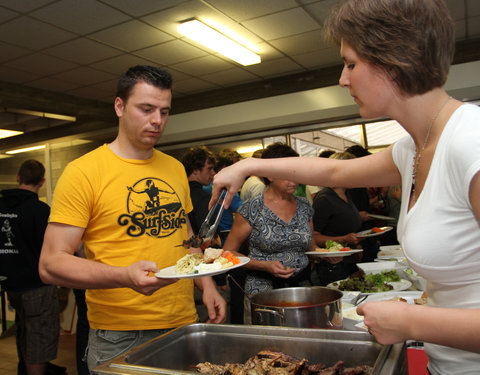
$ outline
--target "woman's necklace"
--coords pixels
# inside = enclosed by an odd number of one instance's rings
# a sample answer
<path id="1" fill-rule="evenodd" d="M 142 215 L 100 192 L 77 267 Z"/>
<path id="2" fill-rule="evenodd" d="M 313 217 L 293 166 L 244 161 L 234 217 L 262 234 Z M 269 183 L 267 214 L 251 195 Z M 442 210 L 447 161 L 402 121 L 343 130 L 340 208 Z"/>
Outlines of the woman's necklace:
<path id="1" fill-rule="evenodd" d="M 449 96 L 446 100 L 440 107 L 435 114 L 430 122 L 425 139 L 423 145 L 419 152 L 417 149 L 413 160 L 412 187 L 411 192 L 411 204 L 416 203 L 416 190 L 415 192 L 416 178 L 417 170 L 419 165 L 422 154 L 428 142 L 431 130 L 435 121 L 439 115 L 442 110 L 450 100 L 453 97 Z"/>

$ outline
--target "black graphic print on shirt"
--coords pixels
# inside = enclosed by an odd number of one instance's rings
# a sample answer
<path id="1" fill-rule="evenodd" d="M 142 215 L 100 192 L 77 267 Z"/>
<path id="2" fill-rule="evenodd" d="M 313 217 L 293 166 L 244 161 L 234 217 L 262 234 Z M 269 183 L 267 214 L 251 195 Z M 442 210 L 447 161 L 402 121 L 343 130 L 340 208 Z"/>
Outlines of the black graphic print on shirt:
<path id="1" fill-rule="evenodd" d="M 135 183 L 131 186 L 127 186 L 128 191 L 127 198 L 127 214 L 122 214 L 118 219 L 119 224 L 126 227 L 127 234 L 133 237 L 137 237 L 144 234 L 155 237 L 167 237 L 186 224 L 185 211 L 178 196 L 171 186 L 161 179 L 151 177 L 142 179 Z"/>

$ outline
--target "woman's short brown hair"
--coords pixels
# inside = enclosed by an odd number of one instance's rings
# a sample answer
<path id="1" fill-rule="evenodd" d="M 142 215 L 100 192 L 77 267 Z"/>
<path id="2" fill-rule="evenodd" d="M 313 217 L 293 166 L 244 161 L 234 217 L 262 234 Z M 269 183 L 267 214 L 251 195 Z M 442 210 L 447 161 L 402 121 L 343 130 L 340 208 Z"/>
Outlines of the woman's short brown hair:
<path id="1" fill-rule="evenodd" d="M 404 94 L 411 95 L 422 94 L 438 87 L 442 87 L 446 81 L 449 69 L 453 59 L 455 47 L 454 24 L 449 11 L 443 0 L 346 0 L 333 10 L 325 24 L 326 36 L 339 44 L 343 40 L 353 47 L 358 55 L 372 64 L 384 69 L 394 80 L 399 88 Z"/>

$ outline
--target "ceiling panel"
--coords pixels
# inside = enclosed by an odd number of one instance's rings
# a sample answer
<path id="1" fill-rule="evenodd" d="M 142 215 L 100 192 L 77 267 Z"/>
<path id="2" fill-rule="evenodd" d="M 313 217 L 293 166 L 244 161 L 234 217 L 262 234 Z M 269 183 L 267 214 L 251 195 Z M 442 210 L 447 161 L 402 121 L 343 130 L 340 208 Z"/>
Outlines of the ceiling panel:
<path id="1" fill-rule="evenodd" d="M 43 98 L 66 93 L 65 108 L 73 96 L 82 102 L 84 109 L 88 102 L 94 109 L 104 106 L 110 109 L 119 75 L 132 65 L 143 64 L 159 65 L 171 71 L 174 78 L 174 98 L 189 103 L 196 103 L 205 96 L 203 106 L 209 105 L 209 92 L 226 103 L 242 100 L 247 83 L 254 90 L 284 77 L 301 74 L 310 77 L 316 75 L 309 73 L 342 65 L 337 47 L 328 46 L 324 41 L 322 27 L 329 10 L 339 0 L 55 0 L 0 0 L 0 87 L 3 91 L 2 101 L 17 101 L 19 105 L 29 106 L 30 100 L 19 100 L 12 91 L 26 92 L 30 89 L 41 89 L 38 95 Z M 215 27 L 225 34 L 234 34 L 249 41 L 248 45 L 260 54 L 263 63 L 244 67 L 190 41 L 178 33 L 177 26 L 180 21 L 195 17 Z M 470 42 L 480 40 L 480 0 L 446 0 L 456 22 L 457 42 Z M 57 96 L 54 103 L 44 103 L 62 109 L 61 96 Z M 238 97 L 222 90 L 238 90 Z M 475 60 L 480 52 L 470 51 Z"/>

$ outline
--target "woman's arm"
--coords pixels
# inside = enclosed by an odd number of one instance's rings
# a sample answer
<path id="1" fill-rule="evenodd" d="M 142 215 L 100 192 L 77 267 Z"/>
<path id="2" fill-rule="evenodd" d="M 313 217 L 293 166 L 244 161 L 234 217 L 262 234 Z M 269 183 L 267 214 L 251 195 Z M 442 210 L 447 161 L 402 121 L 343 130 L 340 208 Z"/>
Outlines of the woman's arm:
<path id="1" fill-rule="evenodd" d="M 380 344 L 390 344 L 402 342 L 406 340 L 413 340 L 432 343 L 480 353 L 480 309 L 461 309 L 432 307 L 424 305 L 413 305 L 402 302 L 390 301 L 368 302 L 358 307 L 356 312 L 365 316 L 364 323 Z"/>
<path id="2" fill-rule="evenodd" d="M 297 157 L 273 159 L 263 159 L 251 158 L 242 160 L 229 167 L 222 169 L 214 178 L 211 203 L 216 201 L 222 188 L 227 188 L 228 192 L 226 197 L 225 204 L 227 208 L 235 193 L 239 190 L 247 176 L 254 175 L 289 180 L 304 184 L 320 186 L 340 186 L 349 187 L 384 186 L 393 185 L 401 182 L 401 177 L 392 157 L 392 145 L 385 150 L 365 157 L 348 160 L 338 160 L 325 158 Z"/>

